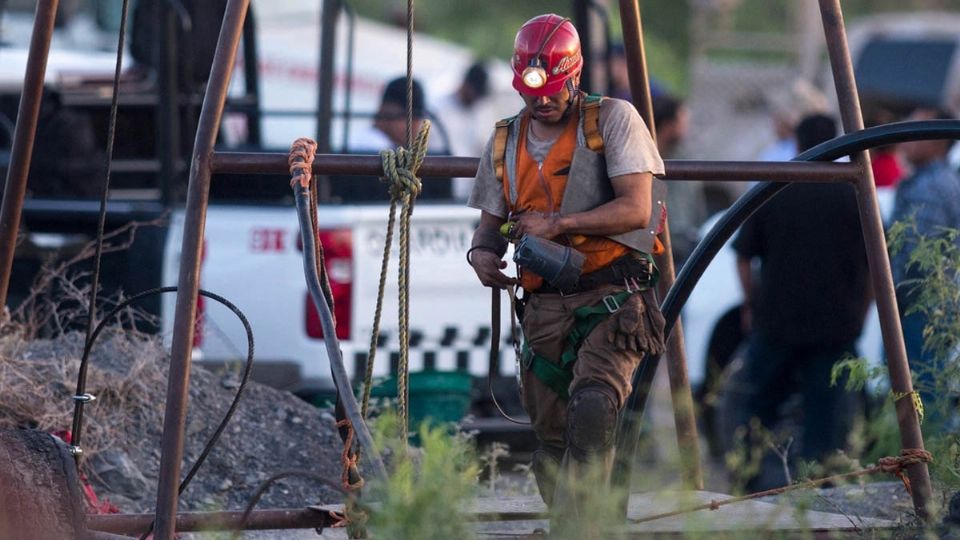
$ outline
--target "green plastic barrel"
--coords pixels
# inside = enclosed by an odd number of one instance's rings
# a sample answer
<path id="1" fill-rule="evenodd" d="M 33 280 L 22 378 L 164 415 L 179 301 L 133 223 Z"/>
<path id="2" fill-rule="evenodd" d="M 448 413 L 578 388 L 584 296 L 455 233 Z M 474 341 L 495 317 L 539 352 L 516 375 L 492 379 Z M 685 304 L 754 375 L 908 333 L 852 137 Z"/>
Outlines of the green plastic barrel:
<path id="1" fill-rule="evenodd" d="M 472 380 L 470 373 L 459 371 L 435 371 L 430 370 L 409 373 L 409 405 L 410 427 L 416 430 L 421 423 L 428 420 L 433 424 L 440 424 L 460 421 L 468 412 L 471 402 Z"/>

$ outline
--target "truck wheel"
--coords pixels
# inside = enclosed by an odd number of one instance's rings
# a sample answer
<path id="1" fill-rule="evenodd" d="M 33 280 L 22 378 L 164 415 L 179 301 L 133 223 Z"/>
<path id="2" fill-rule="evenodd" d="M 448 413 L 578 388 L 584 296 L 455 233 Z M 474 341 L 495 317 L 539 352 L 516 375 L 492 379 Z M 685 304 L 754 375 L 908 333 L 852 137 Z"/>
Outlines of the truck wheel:
<path id="1" fill-rule="evenodd" d="M 64 443 L 45 432 L 23 429 L 0 430 L 0 540 L 35 539 L 39 540 L 68 539 L 82 539 L 86 537 L 84 521 L 84 505 L 78 476 L 74 461 Z"/>

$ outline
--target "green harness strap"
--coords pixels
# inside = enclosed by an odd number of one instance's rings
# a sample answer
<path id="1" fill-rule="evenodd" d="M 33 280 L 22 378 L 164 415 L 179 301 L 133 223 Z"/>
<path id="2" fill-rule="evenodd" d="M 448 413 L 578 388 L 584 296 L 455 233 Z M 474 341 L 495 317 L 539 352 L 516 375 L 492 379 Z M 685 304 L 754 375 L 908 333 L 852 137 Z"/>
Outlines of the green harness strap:
<path id="1" fill-rule="evenodd" d="M 573 366 L 580 347 L 595 327 L 620 308 L 629 297 L 639 291 L 624 291 L 606 296 L 597 305 L 580 307 L 574 311 L 575 324 L 567 338 L 566 345 L 561 355 L 559 364 L 552 362 L 546 358 L 534 352 L 525 340 L 521 353 L 523 360 L 523 367 L 530 370 L 533 374 L 563 399 L 569 399 L 569 387 L 573 379 Z"/>

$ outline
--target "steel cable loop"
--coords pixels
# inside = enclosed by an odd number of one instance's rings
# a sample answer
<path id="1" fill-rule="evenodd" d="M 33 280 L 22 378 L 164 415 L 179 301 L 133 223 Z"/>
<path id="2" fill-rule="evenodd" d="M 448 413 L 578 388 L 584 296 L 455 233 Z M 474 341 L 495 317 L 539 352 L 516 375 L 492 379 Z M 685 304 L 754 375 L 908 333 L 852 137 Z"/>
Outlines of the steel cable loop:
<path id="1" fill-rule="evenodd" d="M 410 222 L 416 198 L 420 193 L 422 182 L 416 175 L 424 159 L 428 145 L 431 124 L 429 120 L 424 120 L 410 149 L 384 150 L 380 152 L 385 177 L 390 185 L 391 200 L 397 200 L 401 208 L 399 220 L 398 318 L 399 359 L 397 373 L 398 412 L 400 417 L 401 440 L 406 444 L 408 435 L 409 315 L 409 266 Z"/>
<path id="2" fill-rule="evenodd" d="M 129 5 L 129 0 L 122 0 L 121 17 L 118 35 L 118 41 L 112 89 L 112 96 L 108 124 L 107 144 L 105 162 L 105 177 L 100 199 L 93 272 L 91 278 L 91 289 L 88 310 L 88 321 L 85 340 L 90 344 L 96 323 L 96 300 L 100 275 L 106 222 L 107 206 L 110 184 L 119 100 L 119 86 L 125 42 Z M 73 417 L 71 450 L 79 467 L 82 456 L 81 447 L 84 400 L 74 399 L 74 413 Z M 87 363 L 85 357 L 80 363 L 77 380 L 77 389 L 74 396 L 81 396 L 85 394 Z"/>

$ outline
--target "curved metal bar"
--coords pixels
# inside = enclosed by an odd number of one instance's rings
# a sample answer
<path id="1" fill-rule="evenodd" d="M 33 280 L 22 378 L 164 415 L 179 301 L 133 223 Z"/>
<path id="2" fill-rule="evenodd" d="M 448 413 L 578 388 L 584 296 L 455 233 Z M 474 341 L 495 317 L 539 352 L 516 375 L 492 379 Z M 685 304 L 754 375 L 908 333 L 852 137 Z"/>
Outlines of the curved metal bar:
<path id="1" fill-rule="evenodd" d="M 661 308 L 667 322 L 666 333 L 670 332 L 693 288 L 717 253 L 736 230 L 750 215 L 789 184 L 782 182 L 758 184 L 737 200 L 705 237 L 696 247 L 688 261 L 681 270 L 674 285 L 664 299 Z M 932 120 L 888 124 L 842 136 L 814 147 L 797 156 L 793 161 L 829 161 L 874 147 L 914 140 L 960 139 L 960 120 Z"/>
<path id="2" fill-rule="evenodd" d="M 664 300 L 661 307 L 666 322 L 665 334 L 669 335 L 677 321 L 681 310 L 708 265 L 741 224 L 760 207 L 790 184 L 782 182 L 766 182 L 753 187 L 733 204 L 693 251 Z M 816 146 L 797 156 L 793 161 L 828 161 L 879 146 L 918 140 L 960 139 L 960 120 L 931 120 L 893 123 L 867 129 L 841 136 Z M 650 392 L 652 381 L 660 360 L 660 355 L 646 356 L 634 375 L 632 392 L 627 401 L 617 436 L 617 452 L 632 456 L 636 451 L 637 439 L 625 435 L 635 431 Z M 628 483 L 630 460 L 617 460 L 618 468 L 612 477 L 615 482 Z"/>

